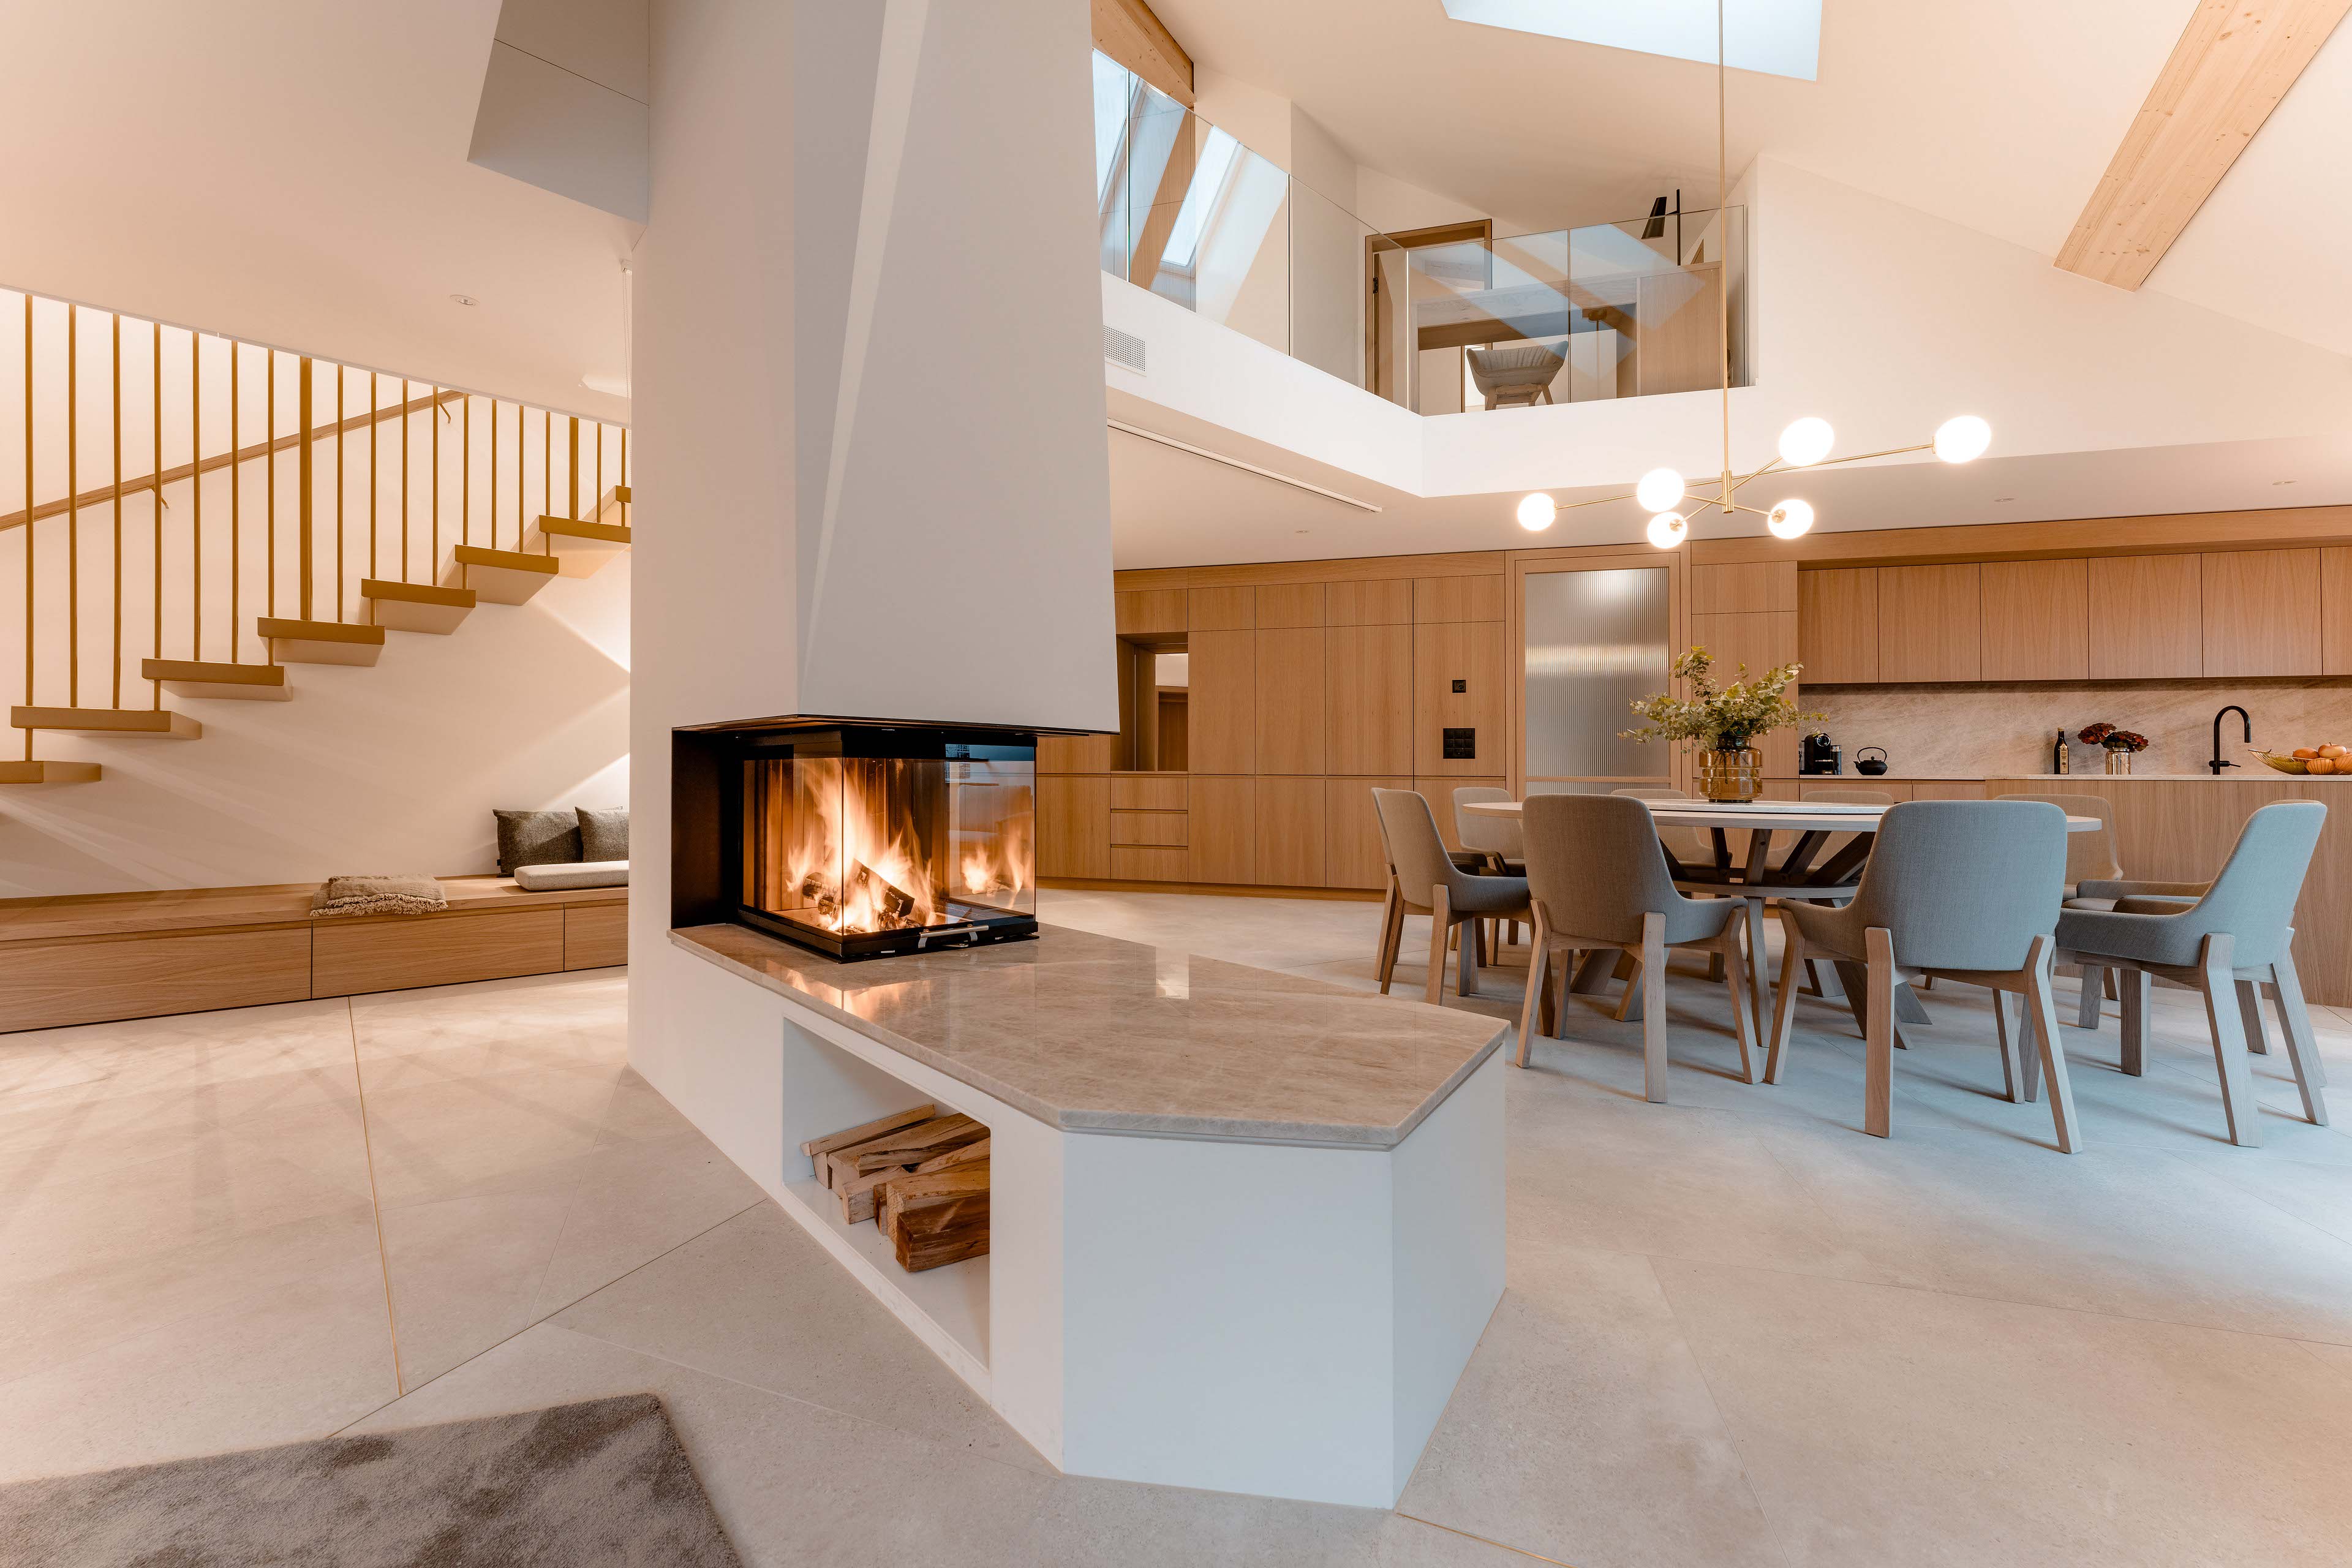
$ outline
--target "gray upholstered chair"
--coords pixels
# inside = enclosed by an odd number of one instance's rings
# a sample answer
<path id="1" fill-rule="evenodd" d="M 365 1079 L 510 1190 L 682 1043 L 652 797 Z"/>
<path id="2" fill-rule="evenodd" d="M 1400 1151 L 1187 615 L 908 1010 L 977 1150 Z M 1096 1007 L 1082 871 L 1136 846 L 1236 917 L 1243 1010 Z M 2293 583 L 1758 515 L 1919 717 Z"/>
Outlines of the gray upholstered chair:
<path id="1" fill-rule="evenodd" d="M 1491 917 L 1531 921 L 1525 877 L 1474 875 L 1458 868 L 1448 855 L 1427 800 L 1415 792 L 1374 788 L 1372 792 L 1391 873 L 1383 915 L 1378 968 L 1381 993 L 1388 993 L 1407 913 L 1431 916 L 1432 934 L 1425 1000 L 1440 1003 L 1449 934 L 1456 925 L 1469 925 L 1459 950 L 1457 993 L 1467 997 L 1475 990 L 1481 947 L 1480 921 Z"/>
<path id="2" fill-rule="evenodd" d="M 1688 899 L 1676 889 L 1649 811 L 1637 800 L 1591 795 L 1547 795 L 1528 797 L 1522 816 L 1534 932 L 1517 1057 L 1517 1066 L 1528 1065 L 1533 1034 L 1552 1005 L 1546 975 L 1556 954 L 1569 963 L 1579 950 L 1615 949 L 1638 955 L 1650 993 L 1643 1006 L 1644 1098 L 1653 1102 L 1667 1101 L 1666 956 L 1670 948 L 1703 951 L 1725 958 L 1724 981 L 1731 1005 L 1744 1081 L 1754 1082 L 1755 1023 L 1748 1008 L 1740 900 Z"/>
<path id="3" fill-rule="evenodd" d="M 1685 866 L 1705 866 L 1714 863 L 1711 843 L 1694 827 L 1664 827 L 1655 830 L 1661 842 Z M 1668 787 L 1633 786 L 1615 789 L 1608 792 L 1613 795 L 1653 800 L 1689 800 L 1693 798 L 1686 792 Z"/>
<path id="4" fill-rule="evenodd" d="M 1465 349 L 1465 356 L 1473 382 L 1488 410 L 1515 404 L 1528 405 L 1553 402 L 1549 387 L 1566 363 L 1565 348 L 1528 342 L 1506 348 Z"/>
<path id="5" fill-rule="evenodd" d="M 2075 904 L 2084 884 L 2120 878 L 2123 870 L 2117 856 L 2112 802 L 2103 795 L 2021 792 L 2000 795 L 1999 799 L 2035 801 L 2058 805 L 2071 817 L 2097 817 L 2102 826 L 2094 832 L 2069 833 L 2067 844 L 2065 899 L 2070 907 L 2114 908 L 2113 898 Z M 2101 996 L 2114 983 L 2105 971 L 2083 970 L 2075 1026 L 2090 1031 L 2098 1028 Z M 2202 891 L 2204 884 L 2183 885 L 2190 898 Z"/>
<path id="6" fill-rule="evenodd" d="M 2204 996 L 2231 1142 L 2245 1147 L 2260 1144 L 2259 1112 L 2245 1049 L 2246 1010 L 2255 986 L 2274 987 L 2281 1026 L 2305 1117 L 2325 1126 L 2324 1078 L 2291 950 L 2293 916 L 2327 810 L 2317 801 L 2284 801 L 2260 807 L 2248 818 L 2221 873 L 2203 894 L 2186 905 L 2179 898 L 2122 894 L 2114 910 L 2067 909 L 2059 917 L 2056 932 L 2062 960 L 2118 971 L 2123 994 L 2123 1071 L 2137 1076 L 2143 1072 L 2150 985 L 2157 977 L 2193 987 Z"/>
<path id="7" fill-rule="evenodd" d="M 1895 985 L 1933 973 L 1996 991 L 1996 1017 L 2002 992 L 2029 996 L 2041 1067 L 2047 1075 L 2057 1146 L 2071 1153 L 2078 1147 L 2074 1108 L 2058 1037 L 2051 976 L 2064 868 L 2066 817 L 2055 805 L 2022 802 L 1932 801 L 1896 804 L 1885 812 L 1855 897 L 1843 907 L 1783 902 L 1780 912 L 1788 934 L 1765 1081 L 1779 1083 L 1790 1057 L 1790 1030 L 1799 967 L 1809 953 L 1833 956 L 1866 966 L 1864 1131 L 1884 1138 L 1891 1130 Z M 2000 1051 L 2008 1100 L 2033 1099 L 2033 1079 L 2003 1026 Z"/>
<path id="8" fill-rule="evenodd" d="M 1894 795 L 1879 789 L 1826 788 L 1801 791 L 1802 801 L 1885 806 L 1895 804 Z M 1853 843 L 1857 835 L 1841 834 L 1828 837 L 1811 857 L 1815 864 L 1825 864 Z M 1830 995 L 1817 962 L 1808 961 L 1804 968 L 1808 991 L 1822 997 Z M 1794 838 L 1775 853 L 1771 863 L 1777 869 L 1801 839 Z"/>
<path id="9" fill-rule="evenodd" d="M 1495 786 L 1460 786 L 1452 791 L 1457 839 L 1464 848 L 1482 857 L 1480 870 L 1492 873 L 1523 874 L 1523 852 L 1520 823 L 1511 818 L 1465 811 L 1465 805 L 1507 802 L 1513 798 L 1507 790 Z M 1496 928 L 1507 926 L 1508 941 L 1516 942 L 1519 934 L 1519 922 L 1488 921 L 1489 937 L 1504 934 Z"/>

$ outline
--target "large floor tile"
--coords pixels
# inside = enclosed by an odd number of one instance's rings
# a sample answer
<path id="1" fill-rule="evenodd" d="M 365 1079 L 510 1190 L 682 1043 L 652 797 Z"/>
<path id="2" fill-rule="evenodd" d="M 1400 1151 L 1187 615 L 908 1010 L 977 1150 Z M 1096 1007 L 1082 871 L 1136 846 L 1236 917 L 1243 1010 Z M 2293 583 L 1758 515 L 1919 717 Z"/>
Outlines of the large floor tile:
<path id="1" fill-rule="evenodd" d="M 1760 1134 L 1845 1240 L 1894 1282 L 1979 1297 L 2289 1337 L 2352 1342 L 2352 1245 L 2176 1157 L 2135 1145 L 2097 1146 L 2074 1156 L 1947 1131 L 1913 1131 L 1887 1140 L 1810 1133 L 1776 1126 Z"/>
<path id="2" fill-rule="evenodd" d="M 905 1427 L 947 1447 L 1038 1469 L 1051 1467 L 772 1202 L 761 1197 L 755 1206 L 563 1311 L 553 1320 L 557 1325 L 855 1415 Z"/>
<path id="3" fill-rule="evenodd" d="M 1402 1512 L 1560 1562 L 1621 1568 L 1680 1568 L 1685 1564 L 1771 1564 L 1779 1560 L 1761 1545 L 1762 1520 L 1737 1453 L 1646 1258 L 1570 1249 L 1514 1248 L 1507 1290 L 1397 1507 Z"/>
<path id="4" fill-rule="evenodd" d="M 368 1092 L 366 1107 L 377 1193 L 386 1206 L 445 1198 L 570 1188 L 576 1179 L 573 1162 L 597 1145 L 614 1090 L 613 1074 L 599 1077 L 541 1068 Z"/>
<path id="5" fill-rule="evenodd" d="M 995 1462 L 890 1426 L 870 1422 L 551 1324 L 541 1324 L 367 1417 L 353 1431 L 376 1431 L 517 1411 L 623 1393 L 658 1394 L 722 1523 L 746 1563 L 756 1568 L 1026 1568 L 1038 1561 L 1017 1549 L 1054 1482 L 1029 1470 Z"/>
<path id="6" fill-rule="evenodd" d="M 79 1472 L 288 1442 L 327 1435 L 395 1396 L 381 1268 L 370 1245 L 366 1254 L 0 1385 L 0 1479 Z"/>
<path id="7" fill-rule="evenodd" d="M 575 1163 L 579 1178 L 534 1299 L 534 1314 L 545 1316 L 575 1302 L 766 1199 L 756 1184 L 700 1133 L 690 1130 L 676 1136 L 628 1140 L 607 1138 Z"/>
<path id="8" fill-rule="evenodd" d="M 1423 1521 L 1379 1510 L 1068 1477 L 1055 1483 L 1016 1556 L 1024 1563 L 1066 1568 L 1116 1563 L 1121 1568 L 1192 1568 L 1203 1564 L 1258 1568 L 1528 1568 L 1529 1557 Z"/>
<path id="9" fill-rule="evenodd" d="M 1769 1539 L 1791 1562 L 1832 1568 L 1904 1565 L 2024 1568 L 2303 1568 L 2341 1563 L 2352 1513 L 2342 1458 L 2352 1440 L 2352 1402 L 2315 1376 L 2309 1352 L 2285 1341 L 1929 1292 L 1664 1260 L 1655 1268 L 1761 1500 Z"/>
<path id="10" fill-rule="evenodd" d="M 566 1190 L 482 1194 L 387 1207 L 382 1214 L 383 1252 L 399 1342 L 403 1387 L 415 1387 L 527 1328 L 543 1315 L 533 1309 L 573 1198 Z"/>

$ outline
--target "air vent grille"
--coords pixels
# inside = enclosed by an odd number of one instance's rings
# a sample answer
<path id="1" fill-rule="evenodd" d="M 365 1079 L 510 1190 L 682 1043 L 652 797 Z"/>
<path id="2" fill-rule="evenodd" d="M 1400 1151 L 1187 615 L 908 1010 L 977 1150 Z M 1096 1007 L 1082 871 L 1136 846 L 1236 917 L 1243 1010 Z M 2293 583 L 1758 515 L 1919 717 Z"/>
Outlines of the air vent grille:
<path id="1" fill-rule="evenodd" d="M 1104 330 L 1104 355 L 1107 361 L 1139 374 L 1147 374 L 1146 341 L 1135 334 L 1105 324 Z"/>

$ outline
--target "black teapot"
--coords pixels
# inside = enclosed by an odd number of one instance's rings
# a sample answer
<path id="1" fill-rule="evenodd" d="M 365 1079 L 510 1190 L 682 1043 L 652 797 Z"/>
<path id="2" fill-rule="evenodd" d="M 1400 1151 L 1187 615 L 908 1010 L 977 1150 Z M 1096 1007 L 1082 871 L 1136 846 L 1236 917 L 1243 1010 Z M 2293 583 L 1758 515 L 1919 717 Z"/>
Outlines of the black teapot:
<path id="1" fill-rule="evenodd" d="M 1861 748 L 1856 753 L 1854 766 L 1857 773 L 1873 776 L 1883 775 L 1887 772 L 1889 764 L 1887 754 L 1884 748 L 1873 746 Z"/>

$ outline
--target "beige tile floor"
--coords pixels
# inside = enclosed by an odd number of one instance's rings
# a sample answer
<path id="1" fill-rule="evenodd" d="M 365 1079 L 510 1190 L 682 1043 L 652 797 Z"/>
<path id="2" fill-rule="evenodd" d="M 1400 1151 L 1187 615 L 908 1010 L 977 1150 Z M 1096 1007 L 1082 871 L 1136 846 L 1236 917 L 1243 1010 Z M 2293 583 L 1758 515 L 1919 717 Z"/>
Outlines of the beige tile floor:
<path id="1" fill-rule="evenodd" d="M 2067 1032 L 2087 1152 L 2056 1155 L 2043 1110 L 2001 1102 L 1983 995 L 1939 988 L 1897 1069 L 1894 1140 L 1862 1137 L 1860 1046 L 1841 1011 L 1809 1000 L 1787 1083 L 1740 1084 L 1719 990 L 1676 977 L 1672 1105 L 1643 1101 L 1638 1033 L 1585 1004 L 1509 1082 L 1510 1288 L 1394 1514 L 1059 1478 L 625 1067 L 625 975 L 598 973 L 0 1037 L 0 1480 L 503 1411 L 617 1391 L 659 1391 L 750 1563 L 1575 1565 L 1580 1568 L 1734 1564 L 2336 1564 L 2352 1546 L 2352 1136 L 2300 1123 L 2279 1058 L 2258 1061 L 2264 1147 L 2227 1146 L 2195 999 L 2160 993 L 2152 1067 L 2140 1080 L 2116 1072 L 2115 1030 Z M 1059 892 L 1046 912 L 1060 922 L 1367 987 L 1376 909 L 1367 904 Z M 2352 1092 L 2352 1016 L 2320 1008 L 2322 1053 Z M 1465 1005 L 1509 1017 L 1519 975 L 1512 954 Z"/>

